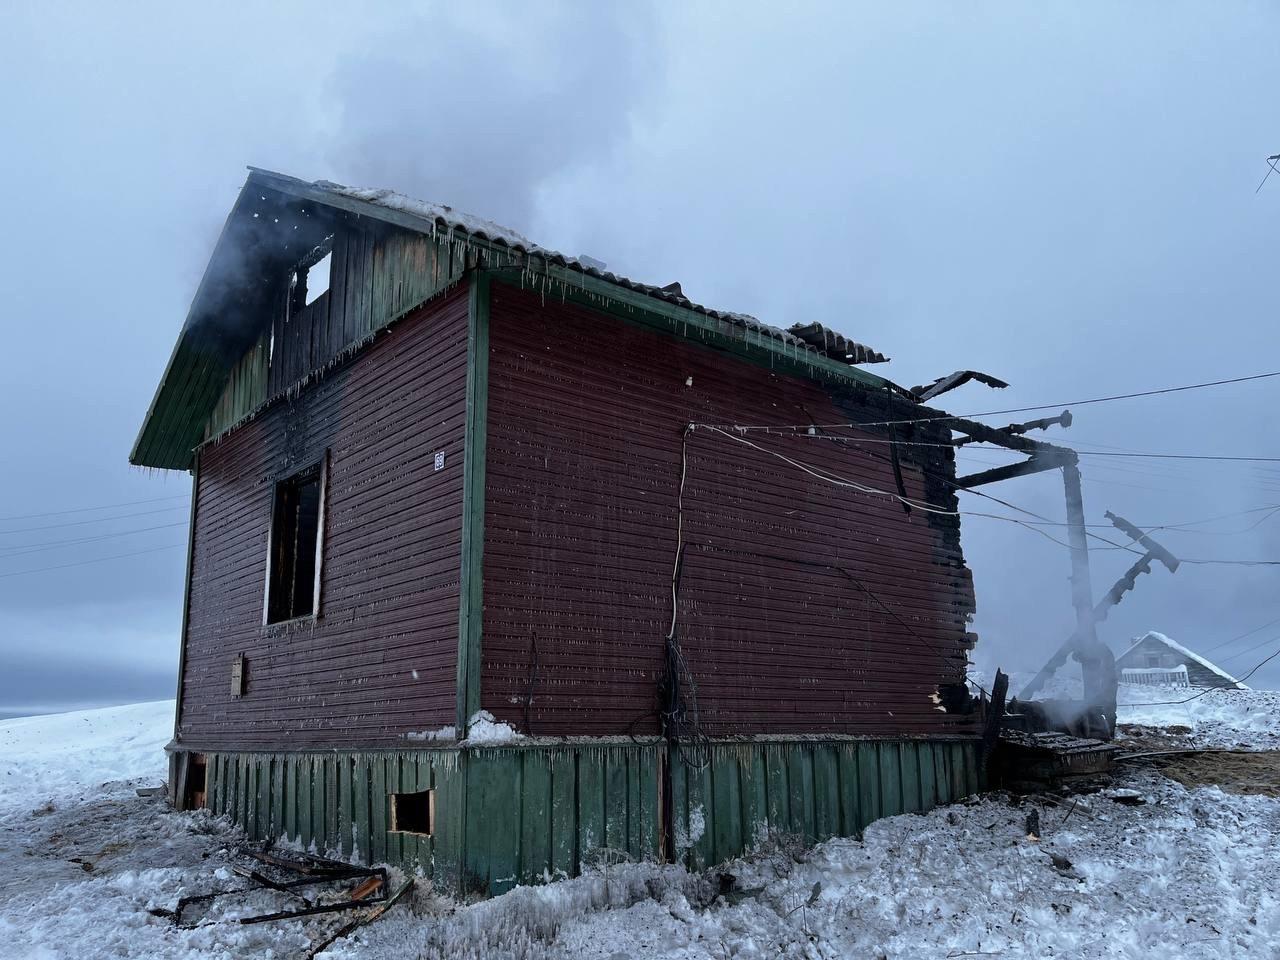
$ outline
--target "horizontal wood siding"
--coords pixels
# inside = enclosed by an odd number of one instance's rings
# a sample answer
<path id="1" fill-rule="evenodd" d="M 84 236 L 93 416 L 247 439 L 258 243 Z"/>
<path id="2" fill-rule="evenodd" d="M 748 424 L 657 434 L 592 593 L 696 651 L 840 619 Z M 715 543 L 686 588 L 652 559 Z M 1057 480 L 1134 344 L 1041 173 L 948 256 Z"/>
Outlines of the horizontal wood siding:
<path id="1" fill-rule="evenodd" d="M 329 289 L 291 315 L 286 316 L 284 282 L 273 302 L 274 315 L 263 315 L 264 330 L 259 339 L 233 367 L 205 429 L 205 438 L 215 438 L 275 398 L 335 363 L 372 336 L 461 277 L 466 259 L 448 240 L 387 228 L 359 228 L 339 222 L 335 223 Z M 320 279 L 310 278 L 313 289 Z"/>
<path id="2" fill-rule="evenodd" d="M 1148 669 L 1147 656 L 1153 654 L 1162 657 L 1158 667 L 1167 668 L 1185 665 L 1187 672 L 1189 684 L 1194 687 L 1232 687 L 1236 684 L 1211 670 L 1195 660 L 1182 654 L 1153 637 L 1145 637 L 1138 645 L 1116 660 L 1116 669 Z"/>
<path id="3" fill-rule="evenodd" d="M 330 285 L 328 290 L 292 317 L 278 316 L 274 323 L 275 351 L 271 358 L 268 396 L 275 396 L 326 365 L 461 276 L 465 261 L 446 239 L 384 228 L 358 228 L 348 224 L 337 228 L 333 240 Z"/>
<path id="4" fill-rule="evenodd" d="M 183 741 L 206 749 L 396 744 L 401 733 L 441 727 L 454 720 L 467 352 L 467 294 L 464 287 L 426 305 L 347 365 L 288 400 L 276 404 L 201 452 L 180 734 Z M 329 457 L 319 620 L 267 627 L 261 625 L 273 481 L 322 456 L 327 448 Z M 231 697 L 231 663 L 239 653 L 246 657 L 247 694 Z M 444 470 L 433 470 L 434 453 L 446 454 Z"/>
<path id="5" fill-rule="evenodd" d="M 656 730 L 657 691 L 670 615 L 682 434 L 686 423 L 773 424 L 865 422 L 885 419 L 876 394 L 841 394 L 612 317 L 494 283 L 492 294 L 484 563 L 482 705 L 497 716 L 535 734 L 613 734 Z M 934 698 L 939 685 L 963 680 L 973 600 L 955 518 L 904 508 L 894 499 L 820 481 L 775 457 L 702 427 L 688 435 L 682 568 L 677 632 L 692 675 L 704 734 L 783 732 L 926 735 L 968 732 L 972 721 L 941 712 Z M 886 434 L 845 432 L 863 445 L 804 436 L 751 433 L 751 443 L 878 490 L 896 489 Z M 954 510 L 956 500 L 943 478 L 955 476 L 949 449 L 902 446 L 902 473 L 908 496 Z M 939 431 L 916 430 L 915 439 L 936 442 Z"/>

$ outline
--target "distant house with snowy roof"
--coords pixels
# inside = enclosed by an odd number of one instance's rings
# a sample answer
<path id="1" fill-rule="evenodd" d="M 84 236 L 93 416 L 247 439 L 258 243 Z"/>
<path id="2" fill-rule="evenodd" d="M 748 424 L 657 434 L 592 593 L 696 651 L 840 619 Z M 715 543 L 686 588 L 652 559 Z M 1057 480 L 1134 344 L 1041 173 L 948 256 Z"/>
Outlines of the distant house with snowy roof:
<path id="1" fill-rule="evenodd" d="M 1244 684 L 1210 661 L 1156 631 L 1149 631 L 1137 640 L 1116 661 L 1121 681 L 1154 685 L 1177 685 L 1197 687 L 1225 687 L 1237 689 L 1248 689 Z"/>

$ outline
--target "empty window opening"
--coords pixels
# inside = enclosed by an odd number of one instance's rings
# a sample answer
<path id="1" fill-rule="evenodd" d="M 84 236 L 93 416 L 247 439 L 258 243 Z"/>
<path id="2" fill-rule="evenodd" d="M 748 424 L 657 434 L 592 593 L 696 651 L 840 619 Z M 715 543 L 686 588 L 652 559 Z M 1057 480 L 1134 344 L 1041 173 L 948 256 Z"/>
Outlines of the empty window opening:
<path id="1" fill-rule="evenodd" d="M 329 290 L 332 258 L 332 252 L 331 251 L 305 271 L 305 304 L 309 305 Z"/>
<path id="2" fill-rule="evenodd" d="M 422 792 L 391 794 L 391 831 L 412 833 L 430 836 L 434 834 L 435 804 L 435 792 L 433 788 Z"/>
<path id="3" fill-rule="evenodd" d="M 292 317 L 305 307 L 319 299 L 330 287 L 332 263 L 332 237 L 327 237 L 325 242 L 304 260 L 292 269 L 289 278 L 288 303 L 287 318 Z M 322 256 L 317 256 L 321 250 L 325 251 Z"/>
<path id="4" fill-rule="evenodd" d="M 323 510 L 324 472 L 322 465 L 318 464 L 275 483 L 270 545 L 266 611 L 266 623 L 275 623 L 316 614 L 322 542 L 321 531 Z"/>

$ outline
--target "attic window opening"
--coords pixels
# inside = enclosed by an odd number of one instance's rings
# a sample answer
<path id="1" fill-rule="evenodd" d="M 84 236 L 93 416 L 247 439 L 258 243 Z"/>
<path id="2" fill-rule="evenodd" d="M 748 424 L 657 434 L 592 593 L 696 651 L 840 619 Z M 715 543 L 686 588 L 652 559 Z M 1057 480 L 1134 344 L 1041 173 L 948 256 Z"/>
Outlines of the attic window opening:
<path id="1" fill-rule="evenodd" d="M 435 793 L 434 788 L 419 792 L 391 794 L 391 831 L 431 836 L 434 832 L 435 806 Z"/>
<path id="2" fill-rule="evenodd" d="M 316 616 L 318 609 L 326 472 L 323 461 L 275 482 L 269 545 L 265 622 L 269 624 Z"/>
<path id="3" fill-rule="evenodd" d="M 314 264 L 305 270 L 306 282 L 305 304 L 309 305 L 329 290 L 332 261 L 332 252 L 330 251 Z"/>
<path id="4" fill-rule="evenodd" d="M 332 262 L 332 236 L 330 236 L 305 259 L 293 268 L 289 276 L 288 312 L 290 316 L 313 303 L 329 290 L 331 278 Z"/>

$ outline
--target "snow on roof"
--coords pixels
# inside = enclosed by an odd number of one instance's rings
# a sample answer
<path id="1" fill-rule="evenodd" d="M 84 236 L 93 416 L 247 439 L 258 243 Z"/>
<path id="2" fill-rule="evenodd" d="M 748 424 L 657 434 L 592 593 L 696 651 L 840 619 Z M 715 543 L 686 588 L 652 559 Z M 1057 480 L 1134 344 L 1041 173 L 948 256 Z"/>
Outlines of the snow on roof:
<path id="1" fill-rule="evenodd" d="M 460 211 L 446 204 L 419 200 L 389 189 L 356 187 L 323 180 L 311 182 L 260 168 L 250 167 L 253 175 L 275 182 L 275 186 L 291 184 L 316 190 L 394 211 L 419 220 L 433 229 L 442 224 L 451 234 L 455 231 L 492 242 L 563 265 L 608 282 L 705 313 L 800 349 L 842 360 L 854 369 L 857 363 L 882 362 L 888 358 L 871 348 L 851 340 L 850 353 L 820 349 L 811 339 L 796 334 L 805 327 L 798 323 L 788 330 L 765 323 L 747 313 L 712 308 L 693 302 L 683 294 L 678 283 L 663 287 L 633 280 L 607 270 L 604 263 L 589 256 L 572 257 L 533 242 L 517 231 L 492 221 Z"/>
<path id="2" fill-rule="evenodd" d="M 1186 648 L 1162 633 L 1155 631 L 1149 631 L 1140 637 L 1117 659 L 1121 659 L 1148 639 L 1153 639 L 1167 646 L 1171 649 L 1197 663 L 1230 683 L 1239 685 L 1242 689 L 1249 689 L 1243 683 L 1203 657 Z"/>
<path id="3" fill-rule="evenodd" d="M 351 187 L 323 180 L 317 181 L 315 185 L 329 191 L 390 209 L 394 209 L 428 221 L 440 221 L 452 228 L 459 229 L 469 234 L 530 251 L 541 251 L 541 248 L 516 231 L 489 220 L 458 211 L 448 205 L 415 199 L 388 189 Z"/>

